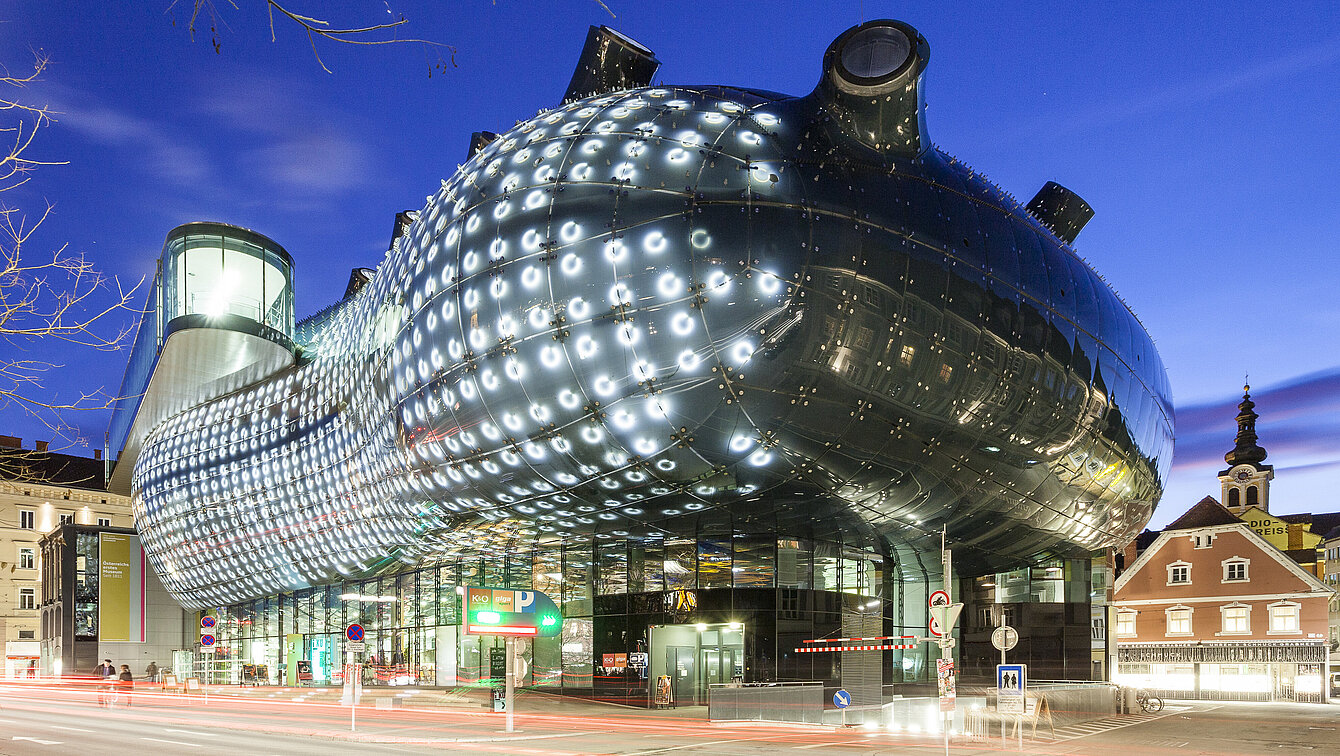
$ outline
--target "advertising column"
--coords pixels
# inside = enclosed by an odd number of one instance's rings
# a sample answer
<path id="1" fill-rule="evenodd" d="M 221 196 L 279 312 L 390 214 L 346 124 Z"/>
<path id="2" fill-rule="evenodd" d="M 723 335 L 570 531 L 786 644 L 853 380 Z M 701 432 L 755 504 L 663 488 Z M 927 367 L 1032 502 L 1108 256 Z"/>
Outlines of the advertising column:
<path id="1" fill-rule="evenodd" d="M 100 642 L 145 642 L 145 577 L 146 573 L 145 558 L 138 536 L 133 534 L 99 533 L 99 539 L 98 637 Z"/>

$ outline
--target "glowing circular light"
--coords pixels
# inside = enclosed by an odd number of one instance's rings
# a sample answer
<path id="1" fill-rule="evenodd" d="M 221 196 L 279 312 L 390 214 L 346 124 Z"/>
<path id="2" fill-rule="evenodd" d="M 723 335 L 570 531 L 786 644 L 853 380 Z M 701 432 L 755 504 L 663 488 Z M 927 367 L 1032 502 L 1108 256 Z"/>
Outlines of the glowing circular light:
<path id="1" fill-rule="evenodd" d="M 612 286 L 609 290 L 608 295 L 608 299 L 612 305 L 626 305 L 631 303 L 632 299 L 632 292 L 626 284 L 621 282 Z"/>
<path id="2" fill-rule="evenodd" d="M 706 230 L 700 228 L 693 231 L 690 236 L 690 242 L 695 249 L 704 249 L 711 245 L 711 237 Z"/>
<path id="3" fill-rule="evenodd" d="M 658 231 L 652 231 L 643 236 L 643 249 L 650 254 L 657 254 L 665 250 L 668 243 L 662 232 Z"/>
<path id="4" fill-rule="evenodd" d="M 583 336 L 578 341 L 576 346 L 579 359 L 585 360 L 595 355 L 597 351 L 597 344 L 590 336 Z"/>
<path id="5" fill-rule="evenodd" d="M 769 452 L 760 449 L 749 456 L 748 460 L 751 465 L 758 466 L 763 466 L 769 464 L 773 458 L 773 454 Z"/>
<path id="6" fill-rule="evenodd" d="M 687 336 L 693 332 L 695 325 L 695 320 L 687 313 L 681 312 L 674 315 L 671 319 L 671 329 L 673 333 L 679 336 Z"/>
<path id="7" fill-rule="evenodd" d="M 677 359 L 677 363 L 681 369 L 688 371 L 692 371 L 698 367 L 701 361 L 698 355 L 691 350 L 686 350 L 681 353 Z"/>
<path id="8" fill-rule="evenodd" d="M 581 258 L 574 253 L 567 253 L 562 259 L 560 263 L 560 268 L 565 275 L 574 275 L 580 271 L 581 267 Z"/>
<path id="9" fill-rule="evenodd" d="M 581 225 L 573 221 L 566 221 L 560 229 L 560 238 L 565 242 L 571 243 L 580 237 L 581 229 Z"/>
<path id="10" fill-rule="evenodd" d="M 681 293 L 684 287 L 679 277 L 672 272 L 663 273 L 658 279 L 657 284 L 657 291 L 664 297 L 671 298 Z"/>
<path id="11" fill-rule="evenodd" d="M 737 366 L 742 365 L 750 360 L 754 351 L 753 345 L 748 342 L 742 341 L 734 346 L 731 351 L 731 358 Z"/>
<path id="12" fill-rule="evenodd" d="M 590 313 L 590 304 L 580 296 L 572 298 L 568 305 L 568 313 L 574 318 L 578 320 L 585 319 Z"/>
<path id="13" fill-rule="evenodd" d="M 548 345 L 541 349 L 540 358 L 541 363 L 546 367 L 551 369 L 556 367 L 562 362 L 562 356 L 560 351 L 556 346 Z"/>
<path id="14" fill-rule="evenodd" d="M 593 383 L 593 387 L 596 392 L 603 396 L 607 396 L 613 393 L 616 387 L 612 379 L 605 375 L 600 375 Z"/>
<path id="15" fill-rule="evenodd" d="M 522 285 L 528 289 L 532 289 L 537 287 L 541 280 L 541 276 L 540 271 L 534 265 L 525 267 L 520 277 Z"/>

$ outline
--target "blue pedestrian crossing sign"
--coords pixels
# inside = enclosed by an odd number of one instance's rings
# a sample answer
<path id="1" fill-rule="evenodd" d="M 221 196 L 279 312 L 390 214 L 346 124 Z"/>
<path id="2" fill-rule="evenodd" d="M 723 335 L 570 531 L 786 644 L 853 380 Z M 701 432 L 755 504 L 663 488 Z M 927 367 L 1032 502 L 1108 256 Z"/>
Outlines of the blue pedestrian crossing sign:
<path id="1" fill-rule="evenodd" d="M 844 689 L 840 689 L 833 694 L 833 704 L 839 709 L 845 709 L 850 705 L 851 701 L 850 694 Z"/>

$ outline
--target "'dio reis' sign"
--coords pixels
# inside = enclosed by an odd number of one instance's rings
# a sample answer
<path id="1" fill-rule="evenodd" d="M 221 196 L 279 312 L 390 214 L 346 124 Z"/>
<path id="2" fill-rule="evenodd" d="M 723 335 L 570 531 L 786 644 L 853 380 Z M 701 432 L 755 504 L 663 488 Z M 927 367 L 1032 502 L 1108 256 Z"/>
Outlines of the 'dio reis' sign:
<path id="1" fill-rule="evenodd" d="M 466 589 L 465 606 L 466 617 L 465 628 L 466 635 L 503 635 L 535 637 L 553 637 L 558 635 L 562 626 L 562 616 L 554 602 L 546 595 L 536 591 L 501 589 L 472 586 Z"/>

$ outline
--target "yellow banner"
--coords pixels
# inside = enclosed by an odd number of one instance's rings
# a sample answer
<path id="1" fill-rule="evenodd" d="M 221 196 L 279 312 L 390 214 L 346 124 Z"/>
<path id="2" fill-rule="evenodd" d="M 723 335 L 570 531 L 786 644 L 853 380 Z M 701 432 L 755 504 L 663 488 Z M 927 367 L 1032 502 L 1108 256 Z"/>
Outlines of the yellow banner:
<path id="1" fill-rule="evenodd" d="M 143 559 L 138 536 L 125 534 L 101 533 L 99 555 L 99 617 L 98 638 L 104 642 L 144 642 L 143 615 Z"/>

